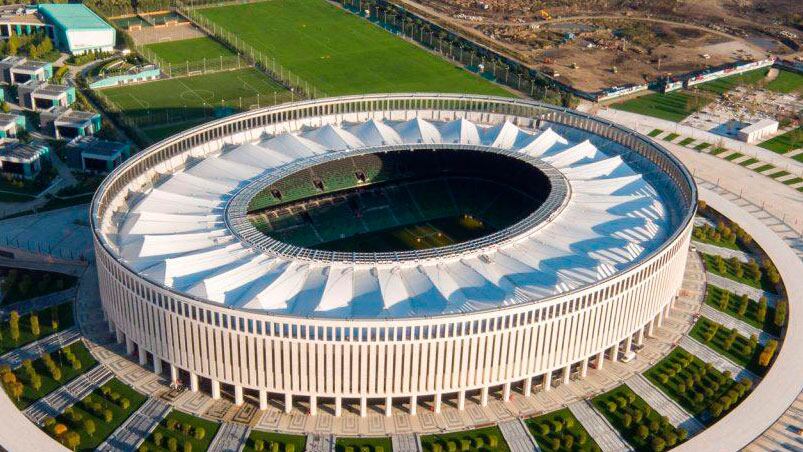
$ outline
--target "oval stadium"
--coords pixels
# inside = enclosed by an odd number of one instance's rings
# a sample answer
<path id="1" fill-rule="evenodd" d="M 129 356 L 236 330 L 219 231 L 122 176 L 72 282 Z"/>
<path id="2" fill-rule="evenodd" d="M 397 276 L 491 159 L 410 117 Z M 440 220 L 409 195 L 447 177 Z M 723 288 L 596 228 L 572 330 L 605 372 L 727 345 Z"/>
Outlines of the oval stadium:
<path id="1" fill-rule="evenodd" d="M 313 416 L 323 407 L 338 416 L 346 406 L 365 416 L 370 407 L 413 414 L 423 406 L 438 413 L 446 400 L 464 410 L 467 400 L 486 406 L 491 393 L 507 400 L 513 390 L 528 395 L 586 375 L 589 367 L 603 367 L 606 360 L 629 360 L 668 312 L 681 286 L 698 196 L 690 173 L 667 150 L 632 131 L 583 113 L 531 101 L 479 96 L 423 94 L 389 94 L 313 100 L 249 111 L 185 131 L 137 154 L 108 176 L 94 197 L 91 215 L 104 316 L 118 341 L 156 371 L 217 399 L 226 394 L 239 405 L 251 399 L 264 410 L 271 402 L 289 412 L 299 406 Z"/>

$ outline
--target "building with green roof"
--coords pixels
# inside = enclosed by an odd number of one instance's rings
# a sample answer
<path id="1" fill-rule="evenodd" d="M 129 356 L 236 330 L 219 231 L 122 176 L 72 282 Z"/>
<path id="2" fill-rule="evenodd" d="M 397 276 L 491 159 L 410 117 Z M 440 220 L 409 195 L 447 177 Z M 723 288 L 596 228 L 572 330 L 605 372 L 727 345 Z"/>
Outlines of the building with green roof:
<path id="1" fill-rule="evenodd" d="M 75 54 L 81 54 L 94 51 L 112 51 L 115 44 L 116 34 L 115 29 L 83 4 L 42 4 L 38 6 L 38 11 L 44 21 L 54 26 L 55 45 L 65 51 Z"/>

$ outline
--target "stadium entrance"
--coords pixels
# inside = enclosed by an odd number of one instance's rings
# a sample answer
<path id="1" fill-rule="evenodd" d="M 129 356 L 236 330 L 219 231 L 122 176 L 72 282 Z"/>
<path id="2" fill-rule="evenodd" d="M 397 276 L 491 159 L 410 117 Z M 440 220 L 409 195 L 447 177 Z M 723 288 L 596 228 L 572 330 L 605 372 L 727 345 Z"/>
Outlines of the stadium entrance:
<path id="1" fill-rule="evenodd" d="M 483 150 L 418 148 L 357 155 L 322 163 L 296 172 L 266 187 L 249 202 L 249 219 L 259 231 L 279 241 L 301 247 L 328 251 L 369 253 L 418 250 L 446 246 L 474 239 L 507 228 L 534 212 L 549 195 L 551 188 L 548 177 L 536 167 L 518 158 Z"/>

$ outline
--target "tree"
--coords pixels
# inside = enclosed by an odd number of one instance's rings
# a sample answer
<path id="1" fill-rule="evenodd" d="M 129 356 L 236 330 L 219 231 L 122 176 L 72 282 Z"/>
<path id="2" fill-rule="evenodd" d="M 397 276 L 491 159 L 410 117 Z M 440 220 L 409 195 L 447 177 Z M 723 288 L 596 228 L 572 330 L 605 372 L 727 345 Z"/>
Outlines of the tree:
<path id="1" fill-rule="evenodd" d="M 31 314 L 29 318 L 30 322 L 30 326 L 31 332 L 34 336 L 38 337 L 39 336 L 41 332 L 40 327 L 38 316 L 35 314 Z"/>
<path id="2" fill-rule="evenodd" d="M 11 35 L 7 42 L 7 53 L 12 56 L 17 55 L 19 48 L 21 44 L 20 38 L 16 35 Z"/>
<path id="3" fill-rule="evenodd" d="M 197 427 L 194 433 L 195 439 L 200 440 L 202 440 L 205 436 L 205 431 L 204 427 Z"/>
<path id="4" fill-rule="evenodd" d="M 163 439 L 163 435 L 162 433 L 157 431 L 153 435 L 153 441 L 156 446 L 161 446 Z"/>
<path id="5" fill-rule="evenodd" d="M 107 409 L 103 411 L 103 418 L 106 423 L 108 423 L 112 421 L 113 419 L 113 412 L 109 409 Z"/>
<path id="6" fill-rule="evenodd" d="M 75 431 L 68 431 L 64 436 L 65 441 L 65 445 L 70 449 L 75 450 L 80 443 L 81 442 L 81 438 L 79 433 Z"/>
<path id="7" fill-rule="evenodd" d="M 642 440 L 646 440 L 649 435 L 649 430 L 646 425 L 641 424 L 637 428 L 637 436 Z"/>
<path id="8" fill-rule="evenodd" d="M 185 452 L 192 452 L 192 443 L 188 441 L 186 441 L 185 443 L 184 441 L 183 450 Z"/>
<path id="9" fill-rule="evenodd" d="M 254 450 L 257 452 L 262 452 L 264 449 L 264 441 L 259 439 L 258 439 L 254 441 Z"/>
<path id="10" fill-rule="evenodd" d="M 762 296 L 759 300 L 759 305 L 756 314 L 756 318 L 758 322 L 763 323 L 766 319 L 767 310 L 768 306 L 768 301 L 766 297 Z"/>
<path id="11" fill-rule="evenodd" d="M 172 437 L 170 438 L 169 438 L 167 442 L 168 450 L 171 452 L 176 452 L 178 448 L 178 443 L 176 438 Z"/>
<path id="12" fill-rule="evenodd" d="M 747 295 L 743 294 L 740 298 L 739 307 L 738 305 L 737 314 L 741 319 L 745 315 L 748 308 L 749 303 L 749 299 Z"/>
<path id="13" fill-rule="evenodd" d="M 779 300 L 776 304 L 773 322 L 777 327 L 781 327 L 785 325 L 786 321 L 787 308 L 788 302 L 785 300 Z"/>
<path id="14" fill-rule="evenodd" d="M 20 317 L 16 310 L 13 310 L 9 315 L 9 326 L 11 337 L 16 343 L 20 337 L 19 322 Z"/>
<path id="15" fill-rule="evenodd" d="M 40 376 L 37 374 L 35 374 L 30 376 L 30 384 L 33 389 L 37 392 L 39 391 L 42 385 L 42 381 Z"/>
<path id="16" fill-rule="evenodd" d="M 657 452 L 661 452 L 665 449 L 666 445 L 666 443 L 664 439 L 660 437 L 657 436 L 652 439 L 651 444 L 653 451 Z"/>
<path id="17" fill-rule="evenodd" d="M 551 430 L 550 425 L 547 423 L 543 423 L 539 424 L 540 431 L 542 436 L 548 436 Z"/>
<path id="18" fill-rule="evenodd" d="M 91 419 L 85 419 L 83 422 L 83 427 L 85 432 L 91 437 L 93 436 L 96 430 L 95 422 Z"/>

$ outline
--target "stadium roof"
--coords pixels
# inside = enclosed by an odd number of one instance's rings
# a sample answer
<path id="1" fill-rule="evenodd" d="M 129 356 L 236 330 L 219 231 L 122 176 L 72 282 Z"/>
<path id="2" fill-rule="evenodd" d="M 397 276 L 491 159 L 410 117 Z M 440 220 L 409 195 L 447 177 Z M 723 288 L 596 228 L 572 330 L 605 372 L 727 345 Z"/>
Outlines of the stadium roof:
<path id="1" fill-rule="evenodd" d="M 630 151 L 613 142 L 570 128 L 557 127 L 526 131 L 508 122 L 487 127 L 462 119 L 449 122 L 430 122 L 418 118 L 403 122 L 369 121 L 357 124 L 328 125 L 298 133 L 284 133 L 253 143 L 238 145 L 187 166 L 184 170 L 163 177 L 123 214 L 108 236 L 115 244 L 120 258 L 147 278 L 193 296 L 232 307 L 292 315 L 337 318 L 419 317 L 488 309 L 556 295 L 598 282 L 636 263 L 664 243 L 675 225 L 653 167 L 643 172 L 628 164 Z M 406 143 L 429 143 L 481 145 L 523 153 L 553 165 L 566 178 L 571 192 L 565 206 L 556 216 L 512 240 L 475 253 L 455 254 L 421 261 L 360 263 L 305 260 L 257 249 L 240 240 L 226 224 L 226 205 L 246 184 L 289 165 L 345 149 Z"/>
<path id="2" fill-rule="evenodd" d="M 112 27 L 87 7 L 82 4 L 41 4 L 38 8 L 39 11 L 60 27 L 67 30 L 76 29 L 110 29 Z"/>

